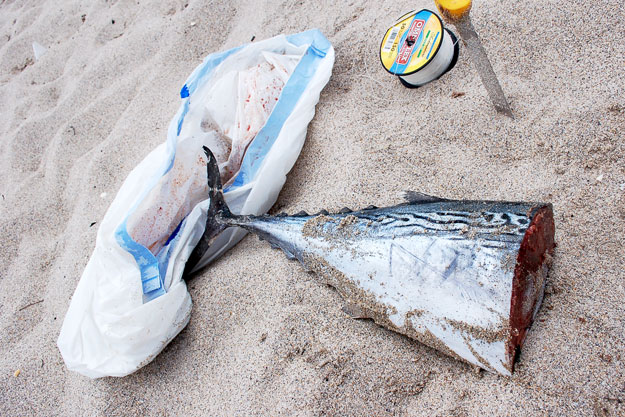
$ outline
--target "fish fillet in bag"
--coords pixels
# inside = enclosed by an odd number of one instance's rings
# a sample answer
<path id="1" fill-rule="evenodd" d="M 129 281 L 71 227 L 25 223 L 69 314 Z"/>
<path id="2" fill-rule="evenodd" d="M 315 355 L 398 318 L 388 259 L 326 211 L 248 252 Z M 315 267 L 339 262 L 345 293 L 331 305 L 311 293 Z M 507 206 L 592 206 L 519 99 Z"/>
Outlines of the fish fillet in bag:
<path id="1" fill-rule="evenodd" d="M 226 200 L 233 212 L 240 214 L 262 214 L 272 206 L 300 152 L 321 91 L 329 79 L 334 61 L 334 49 L 317 29 L 293 35 L 281 36 L 210 55 L 192 72 L 181 91 L 182 103 L 168 130 L 167 141 L 156 148 L 129 174 L 107 212 L 98 231 L 95 248 L 79 282 L 66 315 L 58 341 L 59 348 L 68 368 L 91 378 L 128 375 L 151 361 L 188 324 L 192 303 L 182 276 L 186 268 L 191 272 L 204 266 L 236 244 L 247 233 L 236 227 L 226 229 L 200 258 L 188 259 L 204 231 L 209 203 L 207 196 L 206 158 L 201 147 L 208 146 L 218 162 Z"/>

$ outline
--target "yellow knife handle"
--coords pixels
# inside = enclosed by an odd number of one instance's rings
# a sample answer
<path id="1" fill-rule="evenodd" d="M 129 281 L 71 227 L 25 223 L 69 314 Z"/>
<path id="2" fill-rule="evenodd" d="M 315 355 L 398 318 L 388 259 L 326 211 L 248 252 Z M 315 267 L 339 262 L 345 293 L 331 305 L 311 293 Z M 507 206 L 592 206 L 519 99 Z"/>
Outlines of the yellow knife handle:
<path id="1" fill-rule="evenodd" d="M 471 0 L 434 0 L 438 9 L 446 20 L 452 23 L 463 19 L 468 15 L 471 8 L 472 2 Z"/>

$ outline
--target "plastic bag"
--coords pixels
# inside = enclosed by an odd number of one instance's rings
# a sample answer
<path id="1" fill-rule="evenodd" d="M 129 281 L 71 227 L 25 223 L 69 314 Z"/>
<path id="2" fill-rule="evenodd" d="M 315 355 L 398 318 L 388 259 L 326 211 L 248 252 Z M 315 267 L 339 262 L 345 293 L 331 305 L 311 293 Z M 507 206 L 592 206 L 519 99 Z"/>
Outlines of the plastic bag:
<path id="1" fill-rule="evenodd" d="M 96 246 L 79 282 L 64 321 L 58 341 L 58 346 L 68 368 L 90 377 L 125 376 L 150 362 L 188 323 L 192 304 L 182 275 L 188 258 L 204 231 L 207 207 L 206 161 L 201 148 L 204 144 L 223 159 L 219 168 L 226 183 L 224 195 L 231 209 L 240 214 L 263 214 L 274 204 L 289 172 L 300 152 L 321 91 L 329 79 L 334 61 L 334 49 L 317 29 L 288 36 L 281 36 L 210 55 L 191 74 L 181 91 L 182 105 L 169 125 L 167 141 L 156 148 L 130 173 L 105 215 L 97 234 Z M 237 243 L 245 234 L 240 228 L 225 230 L 195 269 L 207 264 Z"/>

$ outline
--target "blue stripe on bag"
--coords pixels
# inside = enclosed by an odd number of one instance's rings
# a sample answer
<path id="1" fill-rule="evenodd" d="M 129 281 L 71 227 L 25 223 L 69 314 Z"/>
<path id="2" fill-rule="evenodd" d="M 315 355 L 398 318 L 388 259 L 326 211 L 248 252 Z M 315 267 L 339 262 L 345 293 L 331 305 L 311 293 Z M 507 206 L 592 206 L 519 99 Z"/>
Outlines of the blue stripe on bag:
<path id="1" fill-rule="evenodd" d="M 166 293 L 164 280 L 171 250 L 178 240 L 179 225 L 157 257 L 142 245 L 134 241 L 127 231 L 127 221 L 147 195 L 158 182 L 172 167 L 175 156 L 177 138 L 181 131 L 184 119 L 189 109 L 190 97 L 203 79 L 210 76 L 216 67 L 231 55 L 245 47 L 244 45 L 226 51 L 209 55 L 200 66 L 196 68 L 186 81 L 180 92 L 183 104 L 176 124 L 169 129 L 175 128 L 176 136 L 168 139 L 167 146 L 169 154 L 158 174 L 150 178 L 150 182 L 128 212 L 124 220 L 115 231 L 115 237 L 119 245 L 133 256 L 139 268 L 144 296 L 144 302 L 150 301 Z M 316 29 L 285 37 L 294 46 L 310 45 L 283 89 L 279 100 L 266 123 L 248 149 L 240 171 L 234 183 L 226 192 L 233 187 L 244 185 L 248 180 L 254 178 L 264 158 L 274 142 L 284 123 L 315 73 L 321 59 L 325 56 L 332 44 Z"/>

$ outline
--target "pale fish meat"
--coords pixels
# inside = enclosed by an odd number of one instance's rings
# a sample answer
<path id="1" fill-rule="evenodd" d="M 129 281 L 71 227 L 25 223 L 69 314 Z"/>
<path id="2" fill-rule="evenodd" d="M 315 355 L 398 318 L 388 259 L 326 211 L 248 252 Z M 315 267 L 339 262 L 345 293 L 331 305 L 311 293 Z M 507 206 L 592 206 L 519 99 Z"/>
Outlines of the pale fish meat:
<path id="1" fill-rule="evenodd" d="M 266 61 L 258 64 L 244 71 L 240 71 L 238 75 L 238 101 L 235 122 L 232 132 L 231 152 L 226 163 L 220 166 L 223 180 L 226 186 L 232 183 L 239 170 L 246 151 L 250 144 L 267 121 L 279 98 L 283 88 L 296 65 L 300 57 L 264 52 L 263 56 Z"/>
<path id="2" fill-rule="evenodd" d="M 214 156 L 206 149 L 208 158 L 208 182 L 210 205 L 205 233 L 189 260 L 190 267 L 210 245 L 215 236 L 227 227 L 238 226 L 256 234 L 318 274 L 327 283 L 336 288 L 349 304 L 358 306 L 365 316 L 381 325 L 483 369 L 503 375 L 511 375 L 515 362 L 543 298 L 546 277 L 555 248 L 552 204 L 519 202 L 446 200 L 417 193 L 408 193 L 406 203 L 384 208 L 371 207 L 358 211 L 343 210 L 335 215 L 324 212 L 312 216 L 302 212 L 293 216 L 240 216 L 231 214 L 224 201 Z"/>
<path id="3" fill-rule="evenodd" d="M 167 173 L 162 176 L 130 216 L 127 221 L 127 230 L 134 241 L 144 246 L 155 255 L 159 253 L 171 235 L 196 204 L 206 199 L 207 186 L 204 156 L 198 153 L 207 142 L 206 138 L 198 136 L 192 136 L 180 141 L 176 150 L 176 156 L 171 167 Z"/>
<path id="4" fill-rule="evenodd" d="M 299 61 L 300 56 L 264 51 L 261 62 L 244 70 L 238 71 L 238 96 L 234 127 L 228 130 L 232 137 L 228 136 L 206 107 L 200 104 L 212 90 L 198 93 L 198 104 L 189 111 L 181 132 L 172 168 L 161 178 L 128 220 L 127 228 L 130 235 L 138 243 L 147 248 L 155 255 L 160 252 L 172 234 L 194 207 L 206 197 L 205 161 L 202 157 L 192 158 L 185 155 L 196 155 L 203 145 L 209 147 L 215 156 L 221 172 L 221 181 L 225 184 L 231 184 L 238 173 L 247 148 L 267 121 L 279 98 L 283 88 Z"/>

